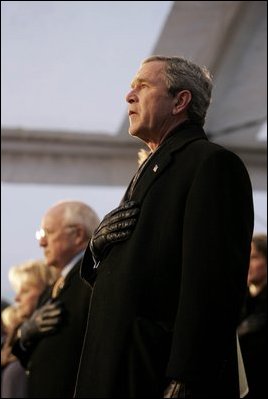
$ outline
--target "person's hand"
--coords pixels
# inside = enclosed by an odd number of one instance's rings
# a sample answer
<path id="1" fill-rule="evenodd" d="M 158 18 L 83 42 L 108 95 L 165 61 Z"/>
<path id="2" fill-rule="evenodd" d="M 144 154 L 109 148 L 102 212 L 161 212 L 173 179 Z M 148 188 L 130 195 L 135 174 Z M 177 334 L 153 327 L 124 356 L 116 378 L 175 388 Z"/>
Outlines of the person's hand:
<path id="1" fill-rule="evenodd" d="M 130 235 L 137 221 L 137 217 L 140 211 L 139 207 L 137 203 L 133 201 L 129 201 L 120 206 L 106 215 L 98 227 L 95 231 L 91 239 L 90 244 L 90 248 L 95 261 L 99 261 L 109 246 L 114 243 L 126 240 Z"/>
<path id="2" fill-rule="evenodd" d="M 4 367 L 11 362 L 16 360 L 16 358 L 11 352 L 11 346 L 4 346 L 1 350 L 1 367 Z"/>
<path id="3" fill-rule="evenodd" d="M 22 344 L 26 346 L 33 340 L 38 337 L 45 334 L 53 332 L 57 329 L 62 320 L 62 308 L 59 302 L 53 302 L 49 301 L 44 305 L 36 310 L 29 319 L 24 322 L 21 326 L 19 330 L 20 339 Z"/>

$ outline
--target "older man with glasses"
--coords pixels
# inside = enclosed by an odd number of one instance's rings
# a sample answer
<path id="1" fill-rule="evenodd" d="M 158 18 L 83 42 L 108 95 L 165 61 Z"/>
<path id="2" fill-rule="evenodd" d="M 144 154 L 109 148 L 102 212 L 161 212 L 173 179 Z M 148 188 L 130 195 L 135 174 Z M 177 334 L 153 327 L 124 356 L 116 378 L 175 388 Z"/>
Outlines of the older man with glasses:
<path id="1" fill-rule="evenodd" d="M 83 339 L 91 292 L 90 284 L 85 284 L 80 277 L 80 263 L 88 242 L 99 223 L 96 213 L 87 204 L 77 201 L 61 201 L 50 208 L 43 217 L 40 230 L 36 233 L 36 238 L 43 249 L 46 262 L 48 267 L 55 266 L 59 272 L 59 278 L 53 287 L 47 290 L 40 300 L 37 308 L 32 317 L 24 323 L 19 331 L 18 339 L 13 348 L 13 353 L 20 359 L 26 370 L 28 377 L 28 397 L 64 398 L 73 396 L 75 382 Z"/>

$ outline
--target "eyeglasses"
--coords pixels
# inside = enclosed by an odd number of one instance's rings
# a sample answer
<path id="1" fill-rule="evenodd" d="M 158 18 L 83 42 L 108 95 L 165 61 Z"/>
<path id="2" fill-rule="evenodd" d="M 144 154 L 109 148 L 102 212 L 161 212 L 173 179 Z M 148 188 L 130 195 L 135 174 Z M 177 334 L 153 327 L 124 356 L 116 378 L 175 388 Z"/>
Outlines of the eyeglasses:
<path id="1" fill-rule="evenodd" d="M 46 229 L 41 228 L 40 229 L 36 231 L 35 236 L 35 238 L 39 241 L 43 238 L 45 238 L 47 234 L 48 233 L 44 230 Z"/>
<path id="2" fill-rule="evenodd" d="M 35 237 L 39 242 L 42 239 L 46 238 L 57 231 L 59 230 L 49 230 L 45 228 L 41 228 L 35 232 Z M 62 229 L 71 228 L 69 229 L 77 228 L 77 225 L 65 225 L 67 226 L 62 226 Z"/>

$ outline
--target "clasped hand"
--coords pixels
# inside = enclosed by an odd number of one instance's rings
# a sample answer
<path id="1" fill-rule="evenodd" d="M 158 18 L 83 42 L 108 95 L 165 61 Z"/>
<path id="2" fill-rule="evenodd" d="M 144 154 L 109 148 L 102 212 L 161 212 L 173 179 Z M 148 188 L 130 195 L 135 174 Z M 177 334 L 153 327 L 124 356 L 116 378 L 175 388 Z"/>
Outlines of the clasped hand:
<path id="1" fill-rule="evenodd" d="M 55 302 L 48 301 L 46 304 L 34 311 L 31 317 L 22 324 L 20 328 L 20 338 L 23 345 L 27 345 L 34 339 L 39 336 L 55 331 L 58 327 L 62 320 L 62 308 L 59 301 Z"/>
<path id="2" fill-rule="evenodd" d="M 105 252 L 111 244 L 122 241 L 126 240 L 130 235 L 134 228 L 136 224 L 138 215 L 140 210 L 138 204 L 133 201 L 129 201 L 120 206 L 106 215 L 94 233 L 90 242 L 90 248 L 96 262 L 97 261 L 101 260 Z"/>

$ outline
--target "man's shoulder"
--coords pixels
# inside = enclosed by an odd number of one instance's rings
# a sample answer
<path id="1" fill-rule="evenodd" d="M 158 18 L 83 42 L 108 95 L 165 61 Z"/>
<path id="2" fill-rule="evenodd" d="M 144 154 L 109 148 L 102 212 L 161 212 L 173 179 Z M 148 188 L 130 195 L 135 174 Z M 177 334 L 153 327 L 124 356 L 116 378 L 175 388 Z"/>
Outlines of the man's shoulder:
<path id="1" fill-rule="evenodd" d="M 197 154 L 202 158 L 207 159 L 211 157 L 224 159 L 237 162 L 242 162 L 241 158 L 234 152 L 227 148 L 221 145 L 216 143 L 209 140 L 204 140 L 200 139 L 198 140 L 194 140 L 190 143 L 189 144 L 189 151 L 190 151 Z"/>

